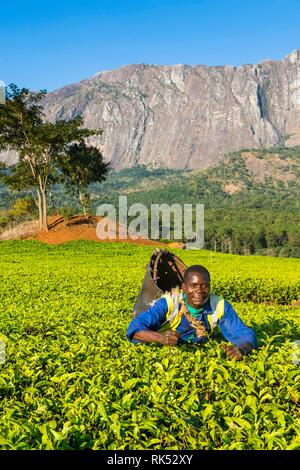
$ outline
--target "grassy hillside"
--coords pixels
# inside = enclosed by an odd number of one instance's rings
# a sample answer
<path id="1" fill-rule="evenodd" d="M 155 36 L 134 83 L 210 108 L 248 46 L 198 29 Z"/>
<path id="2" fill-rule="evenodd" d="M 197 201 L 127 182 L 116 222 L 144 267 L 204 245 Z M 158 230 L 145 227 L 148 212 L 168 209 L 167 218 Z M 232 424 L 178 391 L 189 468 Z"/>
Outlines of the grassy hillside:
<path id="1" fill-rule="evenodd" d="M 141 166 L 112 173 L 101 186 L 94 185 L 94 199 L 102 199 L 112 200 L 117 194 L 126 194 L 131 202 L 139 201 L 147 205 L 149 201 L 159 203 L 161 198 L 164 202 L 171 203 L 175 201 L 181 203 L 192 201 L 204 203 L 209 208 L 214 208 L 220 204 L 227 207 L 233 206 L 237 203 L 241 203 L 246 207 L 263 207 L 267 208 L 280 202 L 280 206 L 284 208 L 286 203 L 299 205 L 299 201 L 294 200 L 300 189 L 300 147 L 294 148 L 284 148 L 253 150 L 246 150 L 229 154 L 223 162 L 214 167 L 200 171 L 187 171 L 163 169 L 153 169 Z"/>
<path id="2" fill-rule="evenodd" d="M 292 361 L 291 341 L 300 338 L 300 309 L 292 303 L 300 296 L 299 261 L 295 260 L 227 255 L 205 252 L 177 252 L 188 265 L 201 262 L 212 272 L 214 292 L 225 294 L 245 323 L 254 328 L 258 338 L 259 349 L 241 362 L 228 361 L 222 349 L 223 338 L 217 331 L 203 347 L 190 346 L 164 347 L 148 344 L 136 346 L 128 342 L 125 335 L 134 302 L 143 278 L 145 266 L 152 252 L 150 247 L 116 244 L 99 244 L 92 242 L 74 242 L 56 247 L 34 242 L 21 241 L 0 243 L 0 307 L 1 311 L 0 332 L 6 343 L 6 363 L 1 365 L 0 394 L 0 442 L 3 449 L 300 449 L 299 392 L 299 368 Z"/>
<path id="3" fill-rule="evenodd" d="M 100 202 L 112 202 L 117 208 L 119 195 L 128 195 L 128 204 L 142 203 L 149 207 L 150 203 L 193 203 L 202 203 L 205 207 L 205 248 L 240 254 L 263 254 L 300 257 L 300 148 L 279 148 L 277 149 L 247 150 L 228 155 L 222 163 L 205 171 L 176 171 L 162 169 L 154 170 L 141 167 L 110 175 L 107 181 L 101 186 L 94 185 L 92 192 L 92 204 L 95 211 Z"/>

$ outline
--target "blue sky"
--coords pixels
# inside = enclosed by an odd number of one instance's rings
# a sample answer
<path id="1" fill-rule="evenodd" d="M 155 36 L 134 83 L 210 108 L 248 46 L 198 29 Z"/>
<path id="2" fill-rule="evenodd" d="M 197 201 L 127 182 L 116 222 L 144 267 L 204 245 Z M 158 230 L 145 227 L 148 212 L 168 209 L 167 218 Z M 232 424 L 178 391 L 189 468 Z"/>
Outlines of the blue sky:
<path id="1" fill-rule="evenodd" d="M 255 63 L 267 58 L 279 60 L 294 49 L 300 49 L 300 0 L 130 0 L 71 0 L 32 0 L 22 1 L 16 0 L 11 3 L 0 4 L 0 38 L 2 47 L 0 57 L 0 80 L 34 89 L 44 89 L 51 90 L 86 78 L 101 70 L 109 70 L 132 63 L 175 64 L 240 65 L 246 63 Z"/>

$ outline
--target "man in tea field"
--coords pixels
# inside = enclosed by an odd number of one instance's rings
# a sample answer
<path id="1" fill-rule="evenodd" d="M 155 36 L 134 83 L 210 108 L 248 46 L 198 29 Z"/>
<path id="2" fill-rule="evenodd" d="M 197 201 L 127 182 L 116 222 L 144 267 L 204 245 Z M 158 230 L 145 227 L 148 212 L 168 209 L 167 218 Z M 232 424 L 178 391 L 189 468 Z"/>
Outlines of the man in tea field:
<path id="1" fill-rule="evenodd" d="M 249 354 L 253 348 L 257 348 L 257 341 L 254 331 L 245 325 L 238 316 L 229 302 L 214 294 L 210 293 L 210 274 L 204 266 L 195 265 L 188 268 L 185 272 L 182 286 L 182 290 L 176 289 L 164 294 L 161 298 L 131 321 L 128 327 L 127 334 L 128 339 L 133 343 L 146 342 L 153 342 L 170 346 L 187 343 L 203 343 L 217 325 L 220 329 L 222 334 L 226 340 L 233 344 L 224 346 L 225 352 L 230 359 L 240 360 L 245 355 Z"/>

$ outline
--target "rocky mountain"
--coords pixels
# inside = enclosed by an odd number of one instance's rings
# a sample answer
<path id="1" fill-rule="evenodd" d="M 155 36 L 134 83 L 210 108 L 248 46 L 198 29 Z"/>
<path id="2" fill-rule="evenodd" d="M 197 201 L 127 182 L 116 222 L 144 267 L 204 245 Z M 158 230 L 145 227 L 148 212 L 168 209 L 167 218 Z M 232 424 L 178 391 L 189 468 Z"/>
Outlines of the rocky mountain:
<path id="1" fill-rule="evenodd" d="M 50 120 L 71 118 L 79 114 L 83 116 L 85 126 L 104 129 L 102 136 L 90 140 L 102 150 L 106 159 L 117 169 L 143 164 L 161 167 L 184 169 L 200 169 L 214 165 L 227 153 L 244 148 L 272 147 L 284 144 L 294 146 L 300 144 L 300 51 L 294 51 L 279 61 L 266 60 L 256 65 L 230 66 L 179 65 L 163 66 L 141 64 L 125 66 L 117 70 L 101 72 L 90 78 L 73 85 L 66 86 L 47 95 L 44 103 L 46 116 Z"/>

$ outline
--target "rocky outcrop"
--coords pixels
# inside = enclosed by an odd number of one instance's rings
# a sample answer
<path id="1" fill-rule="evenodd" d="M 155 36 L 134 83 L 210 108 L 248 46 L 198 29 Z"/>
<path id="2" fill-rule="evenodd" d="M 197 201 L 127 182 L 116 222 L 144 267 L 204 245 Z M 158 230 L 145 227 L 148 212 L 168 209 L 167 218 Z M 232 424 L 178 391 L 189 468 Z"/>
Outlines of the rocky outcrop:
<path id="1" fill-rule="evenodd" d="M 47 119 L 70 118 L 79 114 L 83 116 L 85 126 L 93 128 L 102 127 L 103 135 L 90 140 L 102 150 L 105 157 L 117 169 L 142 164 L 180 168 L 198 169 L 210 166 L 221 160 L 226 153 L 244 148 L 272 147 L 283 143 L 289 138 L 294 146 L 300 142 L 300 51 L 294 51 L 280 61 L 266 60 L 256 65 L 230 66 L 177 65 L 173 66 L 139 65 L 129 65 L 116 70 L 99 73 L 89 79 L 57 90 L 47 95 L 44 105 Z"/>

